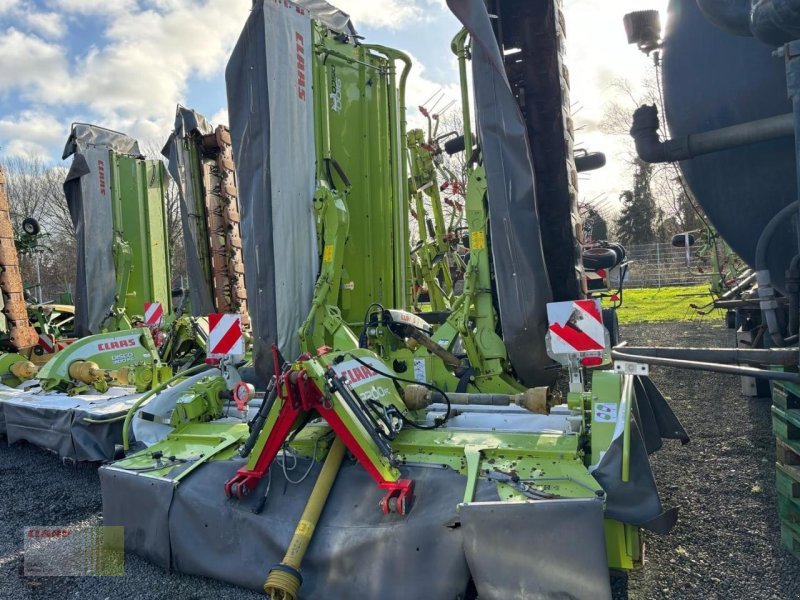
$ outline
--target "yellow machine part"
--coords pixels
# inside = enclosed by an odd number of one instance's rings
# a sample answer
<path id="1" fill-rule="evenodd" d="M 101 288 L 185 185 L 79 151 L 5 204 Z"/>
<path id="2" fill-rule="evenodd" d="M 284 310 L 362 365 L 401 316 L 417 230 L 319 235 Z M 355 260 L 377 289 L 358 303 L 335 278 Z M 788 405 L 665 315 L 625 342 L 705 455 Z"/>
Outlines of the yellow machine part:
<path id="1" fill-rule="evenodd" d="M 32 347 L 38 344 L 39 337 L 36 331 L 30 324 L 26 302 L 24 298 L 24 292 L 18 255 L 16 249 L 4 174 L 0 166 L 0 292 L 2 296 L 3 304 L 2 311 L 6 318 L 10 345 L 19 350 Z"/>
<path id="2" fill-rule="evenodd" d="M 100 368 L 98 364 L 92 361 L 87 361 L 79 360 L 70 364 L 68 371 L 70 377 L 75 380 L 88 384 L 92 383 L 105 377 L 106 372 Z"/>
<path id="3" fill-rule="evenodd" d="M 10 372 L 17 378 L 22 381 L 24 381 L 33 378 L 39 372 L 39 367 L 32 362 L 23 360 L 18 362 L 12 363 L 9 368 Z"/>

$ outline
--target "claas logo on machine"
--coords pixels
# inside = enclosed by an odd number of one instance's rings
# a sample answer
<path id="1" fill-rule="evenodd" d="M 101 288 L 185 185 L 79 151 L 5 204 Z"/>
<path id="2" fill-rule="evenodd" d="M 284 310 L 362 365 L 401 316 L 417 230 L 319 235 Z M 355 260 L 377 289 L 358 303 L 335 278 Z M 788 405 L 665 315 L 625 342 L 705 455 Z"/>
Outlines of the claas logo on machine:
<path id="1" fill-rule="evenodd" d="M 105 176 L 105 166 L 103 160 L 98 160 L 97 163 L 98 173 L 99 187 L 99 191 L 101 195 L 105 195 L 106 191 Z"/>
<path id="2" fill-rule="evenodd" d="M 363 366 L 359 366 L 343 372 L 343 374 L 347 379 L 349 383 L 354 384 L 358 383 L 375 376 L 377 374 L 372 369 Z"/>
<path id="3" fill-rule="evenodd" d="M 304 102 L 306 95 L 305 68 L 304 47 L 304 38 L 302 34 L 298 32 L 295 32 L 297 72 L 298 98 Z"/>
<path id="4" fill-rule="evenodd" d="M 138 346 L 136 338 L 126 338 L 128 339 L 117 340 L 106 342 L 99 343 L 97 346 L 98 351 L 106 351 L 122 349 L 127 348 L 132 348 Z"/>
<path id="5" fill-rule="evenodd" d="M 362 364 L 355 360 L 347 360 L 334 367 L 335 372 L 341 377 L 345 377 L 347 381 L 350 385 L 361 385 L 373 380 L 384 377 L 368 366 Z M 363 362 L 369 362 L 371 359 L 367 359 Z"/>

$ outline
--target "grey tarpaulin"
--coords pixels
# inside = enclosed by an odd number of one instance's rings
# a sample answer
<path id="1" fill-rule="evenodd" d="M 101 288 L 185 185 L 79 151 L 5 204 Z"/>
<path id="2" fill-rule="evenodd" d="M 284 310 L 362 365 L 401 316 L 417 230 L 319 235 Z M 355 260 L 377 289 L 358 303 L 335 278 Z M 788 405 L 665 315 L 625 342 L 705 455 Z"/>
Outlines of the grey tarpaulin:
<path id="1" fill-rule="evenodd" d="M 268 381 L 272 373 L 271 345 L 276 342 L 287 360 L 293 360 L 299 353 L 298 329 L 309 313 L 319 262 L 312 200 L 315 189 L 315 154 L 310 86 L 312 57 L 311 22 L 308 16 L 300 14 L 294 5 L 261 1 L 255 3 L 233 52 L 226 70 L 229 115 L 234 157 L 237 165 L 244 261 L 250 312 L 253 322 L 255 367 L 262 380 Z M 286 60 L 286 48 L 304 54 L 306 88 L 300 89 L 296 60 Z"/>
<path id="2" fill-rule="evenodd" d="M 77 270 L 75 294 L 75 330 L 78 338 L 99 332 L 101 324 L 109 312 L 114 302 L 116 281 L 112 250 L 114 238 L 112 210 L 112 194 L 110 185 L 111 169 L 109 162 L 109 151 L 132 155 L 141 155 L 136 139 L 123 134 L 88 124 L 75 124 L 65 146 L 62 159 L 74 155 L 73 161 L 64 183 L 64 191 L 77 239 Z"/>
<path id="3" fill-rule="evenodd" d="M 509 86 L 502 59 L 483 0 L 447 0 L 448 6 L 469 32 L 472 40 L 472 69 L 479 139 L 487 178 L 491 241 L 500 317 L 505 344 L 512 364 L 522 382 L 528 386 L 537 386 L 553 382 L 556 372 L 543 369 L 552 362 L 548 357 L 545 346 L 545 335 L 547 331 L 546 305 L 551 299 L 551 291 L 542 248 L 534 185 L 534 174 L 524 120 Z"/>
<path id="4" fill-rule="evenodd" d="M 296 0 L 296 4 L 300 5 L 309 11 L 314 18 L 318 20 L 331 30 L 352 35 L 356 35 L 356 31 L 350 19 L 349 15 L 338 9 L 324 0 Z"/>
<path id="5" fill-rule="evenodd" d="M 619 435 L 613 440 L 609 448 L 592 474 L 607 494 L 606 516 L 623 522 L 641 526 L 657 533 L 668 533 L 677 521 L 677 508 L 663 509 L 648 455 L 661 448 L 661 438 L 678 439 L 684 444 L 689 441 L 689 437 L 663 396 L 649 378 L 637 376 L 634 380 L 634 402 L 632 408 L 630 443 L 629 482 L 623 482 L 621 478 L 623 447 L 623 436 Z"/>
<path id="6" fill-rule="evenodd" d="M 639 424 L 647 452 L 651 454 L 662 447 L 662 439 L 678 439 L 683 444 L 689 443 L 689 436 L 667 402 L 664 397 L 649 377 L 638 376 L 634 378 L 634 417 Z"/>
<path id="7" fill-rule="evenodd" d="M 175 487 L 173 482 L 140 476 L 128 471 L 122 471 L 101 467 L 99 471 L 103 509 L 103 525 L 124 525 L 125 549 L 165 569 L 170 569 L 170 543 L 168 517 Z"/>
<path id="8" fill-rule="evenodd" d="M 416 481 L 416 502 L 409 516 L 383 515 L 378 505 L 383 493 L 359 464 L 346 462 L 340 470 L 302 566 L 302 598 L 407 600 L 416 598 L 454 600 L 465 592 L 470 576 L 462 547 L 462 533 L 456 524 L 456 507 L 463 497 L 467 479 L 452 471 L 435 468 L 406 468 L 403 473 Z M 104 525 L 123 525 L 126 529 L 126 550 L 185 573 L 203 575 L 261 591 L 267 572 L 282 559 L 320 469 L 318 465 L 300 485 L 287 485 L 279 467 L 273 466 L 271 489 L 263 512 L 257 516 L 251 511 L 265 493 L 267 478 L 243 501 L 226 499 L 223 485 L 245 461 L 239 460 L 207 463 L 176 486 L 166 479 L 157 480 L 108 467 L 100 468 Z M 476 501 L 497 500 L 495 485 L 479 481 Z M 301 459 L 291 476 L 304 472 L 308 464 Z M 131 504 L 130 497 L 148 499 Z"/>
<path id="9" fill-rule="evenodd" d="M 162 155 L 168 159 L 168 171 L 178 190 L 190 297 L 193 316 L 205 316 L 215 311 L 210 287 L 211 283 L 204 274 L 198 249 L 205 246 L 207 254 L 208 243 L 204 226 L 206 219 L 205 213 L 198 215 L 193 212 L 194 207 L 191 199 L 199 192 L 193 189 L 194 183 L 190 173 L 189 160 L 189 150 L 184 145 L 184 138 L 195 131 L 202 135 L 210 134 L 214 129 L 203 116 L 193 110 L 178 105 L 176 112 L 174 129 L 162 151 Z"/>
<path id="10" fill-rule="evenodd" d="M 611 600 L 603 518 L 603 504 L 600 498 L 538 500 L 530 502 L 501 502 L 473 503 L 462 506 L 460 512 L 466 556 L 480 600 L 586 599 L 597 600 Z"/>
<path id="11" fill-rule="evenodd" d="M 0 430 L 4 429 L 9 444 L 24 441 L 57 453 L 59 457 L 79 461 L 100 461 L 113 460 L 115 453 L 115 445 L 121 443 L 122 421 L 88 424 L 85 419 L 100 421 L 118 418 L 125 415 L 139 394 L 130 394 L 131 389 L 111 388 L 107 394 L 89 394 L 71 397 L 62 393 L 31 393 L 0 385 L 0 408 L 2 419 Z"/>

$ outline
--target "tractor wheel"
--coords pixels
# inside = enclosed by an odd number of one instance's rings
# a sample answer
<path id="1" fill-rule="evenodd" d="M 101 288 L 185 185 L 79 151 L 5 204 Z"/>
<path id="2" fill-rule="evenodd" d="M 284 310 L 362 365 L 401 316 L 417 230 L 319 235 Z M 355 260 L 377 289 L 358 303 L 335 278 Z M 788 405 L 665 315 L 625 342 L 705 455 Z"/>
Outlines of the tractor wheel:
<path id="1" fill-rule="evenodd" d="M 37 220 L 31 217 L 27 217 L 22 222 L 22 228 L 24 233 L 30 236 L 34 236 L 40 234 L 40 227 Z"/>

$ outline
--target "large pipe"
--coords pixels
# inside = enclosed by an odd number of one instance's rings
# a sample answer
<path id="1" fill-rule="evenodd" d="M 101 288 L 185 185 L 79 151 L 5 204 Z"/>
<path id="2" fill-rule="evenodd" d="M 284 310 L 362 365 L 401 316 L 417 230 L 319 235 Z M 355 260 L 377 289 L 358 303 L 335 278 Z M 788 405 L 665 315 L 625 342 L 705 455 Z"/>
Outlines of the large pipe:
<path id="1" fill-rule="evenodd" d="M 615 360 L 644 363 L 652 365 L 680 368 L 690 370 L 696 370 L 751 377 L 775 381 L 786 381 L 794 383 L 800 383 L 800 376 L 796 373 L 777 371 L 772 371 L 750 367 L 665 358 L 629 354 L 612 349 L 611 356 Z"/>
<path id="2" fill-rule="evenodd" d="M 796 200 L 779 211 L 768 223 L 760 235 L 757 245 L 755 259 L 758 287 L 758 295 L 760 302 L 760 307 L 766 319 L 768 329 L 776 345 L 783 346 L 785 342 L 778 318 L 778 302 L 772 285 L 770 272 L 767 263 L 767 253 L 774 234 L 779 226 L 795 215 L 800 205 L 800 201 Z"/>
<path id="3" fill-rule="evenodd" d="M 735 35 L 746 36 L 753 36 L 765 43 L 776 47 L 800 38 L 800 1 L 796 0 L 697 0 L 698 7 L 710 22 L 721 29 Z"/>
<path id="4" fill-rule="evenodd" d="M 677 162 L 698 156 L 778 138 L 794 136 L 794 117 L 792 113 L 752 121 L 710 131 L 662 141 L 658 133 L 660 126 L 657 106 L 643 105 L 634 112 L 630 133 L 634 140 L 637 154 L 641 160 L 650 163 Z"/>
<path id="5" fill-rule="evenodd" d="M 697 4 L 700 10 L 709 22 L 723 30 L 734 35 L 745 36 L 752 36 L 752 32 L 750 26 L 750 16 L 751 0 L 697 0 Z"/>
<path id="6" fill-rule="evenodd" d="M 337 436 L 332 445 L 313 489 L 283 560 L 270 571 L 264 585 L 264 592 L 273 600 L 296 600 L 299 596 L 299 590 L 302 583 L 300 567 L 345 454 L 345 446 L 341 439 Z"/>
<path id="7" fill-rule="evenodd" d="M 800 38 L 800 0 L 752 0 L 750 15 L 750 28 L 754 36 L 760 40 L 770 45 L 779 46 Z"/>
<path id="8" fill-rule="evenodd" d="M 646 347 L 624 346 L 624 353 L 638 356 L 718 363 L 728 363 L 733 364 L 744 363 L 766 365 L 797 365 L 798 359 L 796 350 L 780 349 L 712 348 L 655 347 Z"/>
<path id="9" fill-rule="evenodd" d="M 746 290 L 756 279 L 756 273 L 749 269 L 745 272 L 746 274 L 740 282 L 720 296 L 720 300 L 727 300 L 735 297 L 742 291 Z"/>

